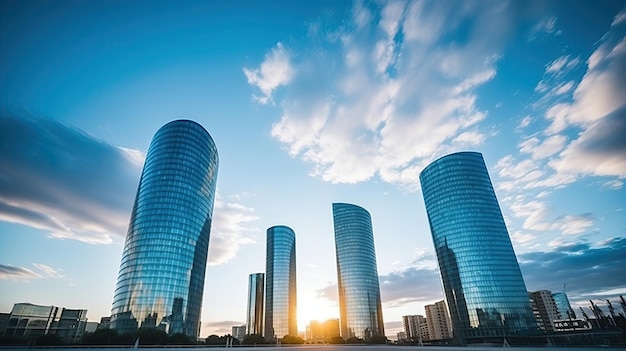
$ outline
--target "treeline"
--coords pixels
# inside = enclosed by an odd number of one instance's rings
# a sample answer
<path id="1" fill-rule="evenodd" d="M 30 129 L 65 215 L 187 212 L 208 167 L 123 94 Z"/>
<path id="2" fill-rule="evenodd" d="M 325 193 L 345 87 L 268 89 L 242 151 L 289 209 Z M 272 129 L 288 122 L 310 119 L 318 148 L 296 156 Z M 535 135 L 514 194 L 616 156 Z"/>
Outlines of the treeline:
<path id="1" fill-rule="evenodd" d="M 276 343 L 267 341 L 259 334 L 246 335 L 241 341 L 229 335 L 222 336 L 212 335 L 203 340 L 196 340 L 181 333 L 169 335 L 161 330 L 150 328 L 141 328 L 133 333 L 119 333 L 113 329 L 99 329 L 91 333 L 85 333 L 79 342 L 70 342 L 55 334 L 48 334 L 37 336 L 24 337 L 12 336 L 0 336 L 0 345 L 50 346 L 69 345 L 134 345 L 139 339 L 139 345 L 250 345 L 272 344 Z M 329 344 L 385 344 L 388 340 L 384 337 L 375 337 L 365 340 L 354 337 L 345 340 L 338 336 L 329 340 Z M 280 344 L 303 344 L 304 340 L 297 336 L 286 335 L 281 340 Z"/>
<path id="2" fill-rule="evenodd" d="M 269 343 L 260 335 L 247 335 L 241 341 L 229 335 L 222 336 L 212 335 L 203 340 L 196 340 L 184 334 L 180 333 L 169 335 L 161 330 L 150 328 L 141 328 L 133 333 L 119 333 L 113 329 L 99 329 L 91 333 L 85 333 L 79 342 L 71 342 L 66 340 L 55 334 L 48 334 L 36 336 L 0 336 L 0 345 L 48 346 L 71 345 L 134 345 L 139 339 L 139 345 L 234 345 L 248 345 L 265 344 Z M 304 343 L 302 338 L 294 336 L 285 336 L 282 340 L 281 344 L 300 344 Z"/>

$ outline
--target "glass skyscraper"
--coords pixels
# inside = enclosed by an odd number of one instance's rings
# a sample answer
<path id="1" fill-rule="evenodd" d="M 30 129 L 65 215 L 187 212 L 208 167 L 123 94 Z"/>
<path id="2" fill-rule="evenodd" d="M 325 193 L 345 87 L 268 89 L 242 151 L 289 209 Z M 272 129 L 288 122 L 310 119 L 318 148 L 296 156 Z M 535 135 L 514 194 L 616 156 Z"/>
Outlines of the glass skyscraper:
<path id="1" fill-rule="evenodd" d="M 355 205 L 344 203 L 332 203 L 334 224 L 340 315 L 340 324 L 341 336 L 346 340 L 352 337 L 368 340 L 373 337 L 384 337 L 384 328 L 381 304 L 381 299 L 377 269 L 372 226 L 370 214 L 364 209 Z"/>
<path id="2" fill-rule="evenodd" d="M 296 261 L 295 240 L 295 232 L 287 226 L 275 226 L 267 229 L 266 264 L 266 278 L 264 326 L 265 330 L 263 337 L 270 342 L 280 339 L 287 335 L 298 336 L 297 319 Z"/>
<path id="3" fill-rule="evenodd" d="M 454 336 L 464 341 L 488 337 L 503 337 L 531 333 L 537 329 L 524 282 L 482 154 L 474 152 L 461 152 L 442 157 L 426 167 L 420 175 L 420 179 L 431 232 L 438 260 L 445 295 L 452 321 Z"/>
<path id="4" fill-rule="evenodd" d="M 183 333 L 194 338 L 199 335 L 201 308 L 218 166 L 218 154 L 215 144 L 208 132 L 198 123 L 187 120 L 177 120 L 169 123 L 159 129 L 153 138 L 147 154 L 133 208 L 120 266 L 112 307 L 111 327 L 121 332 L 130 332 L 141 327 L 159 328 L 169 333 Z"/>
<path id="5" fill-rule="evenodd" d="M 263 312 L 264 304 L 263 306 L 264 290 L 264 273 L 254 273 L 249 275 L 249 283 L 247 307 L 246 334 L 250 335 L 254 334 L 259 335 L 263 335 Z"/>
<path id="6" fill-rule="evenodd" d="M 558 293 L 552 293 L 552 296 L 555 302 L 560 319 L 575 319 L 576 315 L 570 304 L 569 300 L 565 292 L 560 292 Z"/>

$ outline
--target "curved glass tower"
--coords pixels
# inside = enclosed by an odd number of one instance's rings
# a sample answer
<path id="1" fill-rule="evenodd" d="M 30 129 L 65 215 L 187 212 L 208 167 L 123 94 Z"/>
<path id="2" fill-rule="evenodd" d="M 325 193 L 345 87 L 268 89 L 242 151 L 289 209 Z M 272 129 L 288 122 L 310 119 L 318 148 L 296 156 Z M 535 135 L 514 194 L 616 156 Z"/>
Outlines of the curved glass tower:
<path id="1" fill-rule="evenodd" d="M 202 126 L 190 120 L 178 120 L 169 123 L 158 130 L 149 147 L 134 204 L 121 261 L 112 307 L 111 327 L 121 332 L 130 332 L 141 327 L 155 327 L 170 333 L 182 333 L 195 338 L 199 334 L 201 308 L 218 165 L 218 154 L 213 139 Z"/>
<path id="2" fill-rule="evenodd" d="M 250 335 L 254 334 L 259 335 L 263 335 L 263 312 L 264 282 L 264 273 L 254 273 L 249 275 L 249 284 L 247 308 L 246 334 Z"/>
<path id="3" fill-rule="evenodd" d="M 378 336 L 384 337 L 384 327 L 381 304 L 381 300 L 372 226 L 370 214 L 364 209 L 355 205 L 344 203 L 332 203 L 333 213 L 337 267 L 339 304 L 340 310 L 340 329 L 342 338 L 347 339 L 354 337 L 366 340 Z"/>
<path id="4" fill-rule="evenodd" d="M 263 336 L 266 340 L 273 341 L 280 339 L 287 335 L 298 336 L 297 321 L 296 266 L 295 235 L 293 230 L 286 226 L 275 226 L 267 230 L 266 262 L 265 321 L 264 325 L 265 331 Z"/>
<path id="5" fill-rule="evenodd" d="M 422 171 L 420 178 L 426 209 L 443 283 L 444 292 L 452 320 L 454 336 L 462 340 L 509 336 L 536 331 L 536 322 L 533 315 L 524 282 L 482 154 L 474 152 L 461 152 L 445 156 L 433 162 Z"/>

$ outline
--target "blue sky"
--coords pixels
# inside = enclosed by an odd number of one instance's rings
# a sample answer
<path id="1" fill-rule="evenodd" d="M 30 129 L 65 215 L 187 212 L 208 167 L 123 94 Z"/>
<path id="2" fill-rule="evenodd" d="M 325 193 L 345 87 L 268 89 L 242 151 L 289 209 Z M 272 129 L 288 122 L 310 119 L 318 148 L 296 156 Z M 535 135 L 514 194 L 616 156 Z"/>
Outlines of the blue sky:
<path id="1" fill-rule="evenodd" d="M 90 321 L 109 314 L 129 216 L 144 158 L 152 136 L 166 122 L 183 117 L 196 120 L 208 130 L 219 147 L 220 166 L 204 298 L 201 336 L 230 333 L 230 326 L 244 324 L 248 274 L 265 271 L 265 229 L 277 224 L 289 225 L 296 233 L 299 327 L 303 331 L 308 320 L 338 317 L 331 202 L 350 202 L 366 208 L 372 216 L 387 335 L 395 335 L 405 314 L 424 314 L 423 306 L 443 298 L 418 178 L 421 170 L 433 160 L 450 152 L 469 150 L 483 152 L 529 290 L 566 291 L 574 304 L 587 306 L 587 299 L 613 299 L 626 292 L 626 222 L 624 212 L 626 192 L 626 1 L 390 1 L 386 2 L 308 1 L 184 1 L 0 1 L 0 82 L 0 311 L 9 312 L 14 303 L 27 302 L 88 309 Z"/>

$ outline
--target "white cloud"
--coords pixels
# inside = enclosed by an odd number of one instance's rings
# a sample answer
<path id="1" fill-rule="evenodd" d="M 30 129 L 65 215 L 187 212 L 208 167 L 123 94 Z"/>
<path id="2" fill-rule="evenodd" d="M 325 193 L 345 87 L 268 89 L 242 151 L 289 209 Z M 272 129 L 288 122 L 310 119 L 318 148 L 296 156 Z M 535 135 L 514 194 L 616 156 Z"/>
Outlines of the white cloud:
<path id="1" fill-rule="evenodd" d="M 624 183 L 623 181 L 619 180 L 610 180 L 612 181 L 608 181 L 603 184 L 605 187 L 611 190 L 618 190 L 622 188 Z"/>
<path id="2" fill-rule="evenodd" d="M 626 177 L 626 124 L 626 106 L 618 111 L 590 125 L 576 140 L 569 144 L 565 150 L 559 154 L 559 158 L 549 163 L 558 173 L 565 173 L 586 175 Z"/>
<path id="3" fill-rule="evenodd" d="M 515 217 L 523 219 L 523 229 L 541 232 L 552 231 L 557 231 L 565 235 L 572 235 L 584 233 L 587 229 L 593 225 L 594 216 L 588 213 L 577 215 L 568 215 L 556 217 L 552 219 L 548 219 L 550 212 L 545 202 L 536 200 L 526 201 L 522 196 L 509 206 L 509 207 Z"/>
<path id="4" fill-rule="evenodd" d="M 614 19 L 611 25 L 613 27 L 615 27 L 622 24 L 626 22 L 626 9 L 624 9 L 614 17 Z"/>
<path id="5" fill-rule="evenodd" d="M 479 145 L 483 143 L 487 136 L 486 135 L 476 131 L 468 131 L 460 134 L 452 140 L 452 144 L 453 143 L 460 146 L 475 146 Z"/>
<path id="6" fill-rule="evenodd" d="M 53 278 L 62 278 L 63 276 L 59 271 L 49 266 L 39 263 L 33 263 L 34 266 L 48 277 Z"/>
<path id="7" fill-rule="evenodd" d="M 525 244 L 532 242 L 538 237 L 537 235 L 528 233 L 524 233 L 520 231 L 516 231 L 511 235 L 511 239 L 514 243 L 522 245 Z"/>
<path id="8" fill-rule="evenodd" d="M 547 17 L 538 22 L 532 29 L 530 33 L 529 41 L 532 41 L 546 35 L 554 36 L 558 36 L 562 34 L 562 32 L 557 26 L 557 17 Z"/>
<path id="9" fill-rule="evenodd" d="M 273 101 L 272 95 L 275 89 L 288 83 L 292 78 L 294 74 L 294 69 L 291 64 L 289 54 L 280 41 L 265 57 L 260 67 L 256 69 L 244 68 L 243 70 L 249 84 L 255 86 L 261 90 L 262 95 L 253 97 L 262 104 L 266 104 Z"/>
<path id="10" fill-rule="evenodd" d="M 570 58 L 570 55 L 565 55 L 558 58 L 546 65 L 546 74 L 555 75 L 561 75 L 578 65 L 580 63 L 580 59 L 578 57 Z"/>
<path id="11" fill-rule="evenodd" d="M 3 279 L 19 280 L 28 281 L 31 279 L 37 279 L 43 277 L 39 274 L 27 268 L 23 267 L 17 267 L 9 265 L 0 264 L 0 279 L 5 280 Z"/>
<path id="12" fill-rule="evenodd" d="M 528 138 L 524 140 L 520 143 L 520 151 L 524 153 L 530 153 L 533 159 L 543 159 L 551 156 L 562 150 L 566 144 L 567 138 L 562 135 L 554 135 L 542 140 L 541 140 L 535 136 Z"/>
<path id="13" fill-rule="evenodd" d="M 255 242 L 253 235 L 258 229 L 249 225 L 258 219 L 253 210 L 237 201 L 242 197 L 237 196 L 233 196 L 231 201 L 225 200 L 220 195 L 216 196 L 211 231 L 208 260 L 208 264 L 212 266 L 223 264 L 233 259 L 237 254 L 241 246 Z"/>
<path id="14" fill-rule="evenodd" d="M 557 86 L 553 89 L 554 94 L 557 95 L 562 95 L 570 92 L 574 86 L 574 82 L 572 81 L 567 81 L 569 82 L 562 83 Z"/>
<path id="15" fill-rule="evenodd" d="M 33 263 L 35 270 L 30 269 L 25 267 L 18 267 L 10 265 L 6 265 L 0 264 L 0 280 L 6 279 L 17 280 L 21 280 L 29 283 L 31 279 L 37 279 L 48 278 L 59 279 L 64 277 L 58 270 L 46 265 L 39 263 Z"/>
<path id="16" fill-rule="evenodd" d="M 441 155 L 458 150 L 459 146 L 477 146 L 495 132 L 485 133 L 491 127 L 481 125 L 488 114 L 478 107 L 476 89 L 491 81 L 496 75 L 495 62 L 500 48 L 492 34 L 499 33 L 508 25 L 509 8 L 505 5 L 495 7 L 483 5 L 463 6 L 459 12 L 444 4 L 413 2 L 407 5 L 401 2 L 390 2 L 381 4 L 356 2 L 352 21 L 337 29 L 309 31 L 311 48 L 299 49 L 299 54 L 291 64 L 298 73 L 286 84 L 284 97 L 278 104 L 282 110 L 281 118 L 272 126 L 272 136 L 282 143 L 291 156 L 299 158 L 312 165 L 311 174 L 333 183 L 355 183 L 378 177 L 383 181 L 397 184 L 412 190 L 417 189 L 419 173 L 428 162 Z M 434 40 L 445 33 L 468 29 L 456 27 L 461 23 L 472 26 L 472 34 L 465 45 L 441 45 Z M 323 33 L 336 33 L 331 37 L 311 37 Z"/>
<path id="17" fill-rule="evenodd" d="M 530 125 L 530 124 L 533 120 L 533 118 L 529 116 L 525 116 L 520 122 L 516 128 L 518 130 L 525 128 Z"/>

